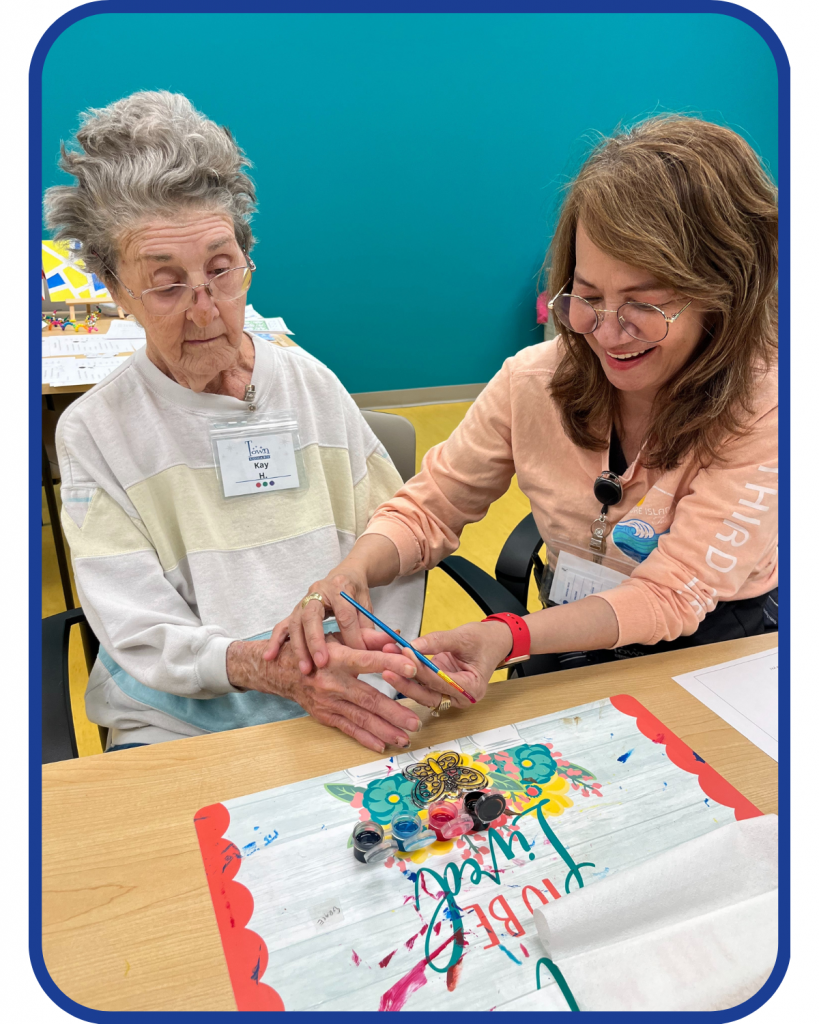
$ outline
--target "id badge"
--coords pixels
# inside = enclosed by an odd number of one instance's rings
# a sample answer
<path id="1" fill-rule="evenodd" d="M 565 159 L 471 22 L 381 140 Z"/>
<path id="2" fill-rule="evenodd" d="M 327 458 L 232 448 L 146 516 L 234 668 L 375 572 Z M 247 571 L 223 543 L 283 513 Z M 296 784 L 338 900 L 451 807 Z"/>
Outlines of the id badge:
<path id="1" fill-rule="evenodd" d="M 302 487 L 306 484 L 304 465 L 300 450 L 297 421 L 294 413 L 287 411 L 279 416 L 229 421 L 218 421 L 210 423 L 210 434 L 216 468 L 225 498 L 247 495 L 269 494 Z"/>
<path id="2" fill-rule="evenodd" d="M 611 589 L 628 579 L 628 575 L 581 557 L 564 549 L 559 554 L 548 597 L 549 602 L 559 605 L 572 603 L 585 597 Z"/>

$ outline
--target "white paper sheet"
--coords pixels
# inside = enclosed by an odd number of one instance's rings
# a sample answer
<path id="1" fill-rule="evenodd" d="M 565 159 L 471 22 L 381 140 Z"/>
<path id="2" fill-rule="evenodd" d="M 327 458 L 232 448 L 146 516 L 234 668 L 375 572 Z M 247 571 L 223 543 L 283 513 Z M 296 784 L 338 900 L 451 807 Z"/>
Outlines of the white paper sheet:
<path id="1" fill-rule="evenodd" d="M 119 340 L 124 339 L 135 340 L 140 339 L 144 344 L 145 336 L 145 329 L 135 322 L 130 320 L 118 319 L 113 319 L 109 324 L 105 337 Z"/>
<path id="2" fill-rule="evenodd" d="M 675 681 L 772 758 L 778 761 L 778 648 L 675 677 Z"/>
<path id="3" fill-rule="evenodd" d="M 287 328 L 286 324 L 282 317 L 267 318 L 263 317 L 250 307 L 245 310 L 245 329 L 254 332 L 267 332 L 291 335 L 294 333 Z"/>
<path id="4" fill-rule="evenodd" d="M 131 356 L 115 356 L 106 358 L 79 359 L 70 357 L 46 359 L 42 360 L 42 383 L 57 387 L 100 383 Z"/>
<path id="5" fill-rule="evenodd" d="M 121 354 L 129 354 L 145 344 L 144 338 L 132 338 L 110 339 L 107 334 L 91 335 L 84 335 L 46 338 L 42 342 L 42 358 L 49 358 L 67 356 L 81 356 L 87 358 L 115 356 Z"/>
<path id="6" fill-rule="evenodd" d="M 581 1011 L 716 1010 L 733 1006 L 756 993 L 773 969 L 777 951 L 778 820 L 775 814 L 734 822 L 641 861 L 598 883 L 535 909 L 534 919 L 545 954 L 556 962 L 570 986 Z"/>

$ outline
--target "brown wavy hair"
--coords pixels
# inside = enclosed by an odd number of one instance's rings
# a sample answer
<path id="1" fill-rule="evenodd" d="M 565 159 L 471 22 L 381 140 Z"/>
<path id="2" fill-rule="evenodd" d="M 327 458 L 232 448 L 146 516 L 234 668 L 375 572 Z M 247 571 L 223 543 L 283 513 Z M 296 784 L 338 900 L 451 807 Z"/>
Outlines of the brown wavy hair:
<path id="1" fill-rule="evenodd" d="M 687 364 L 659 390 L 655 400 L 653 418 L 642 453 L 646 467 L 672 469 L 691 453 L 705 463 L 719 457 L 719 449 L 728 438 L 743 435 L 759 379 L 777 360 L 777 190 L 753 149 L 735 131 L 692 117 L 675 115 L 650 118 L 599 143 L 568 190 L 544 267 L 552 296 L 573 277 L 576 259 L 575 239 L 579 220 L 596 247 L 620 261 L 651 272 L 658 281 L 690 299 L 700 300 L 707 310 L 703 340 Z M 584 449 L 605 450 L 612 424 L 618 422 L 618 393 L 585 339 L 560 325 L 565 351 L 553 378 L 551 393 L 560 408 L 564 429 L 575 444 Z"/>

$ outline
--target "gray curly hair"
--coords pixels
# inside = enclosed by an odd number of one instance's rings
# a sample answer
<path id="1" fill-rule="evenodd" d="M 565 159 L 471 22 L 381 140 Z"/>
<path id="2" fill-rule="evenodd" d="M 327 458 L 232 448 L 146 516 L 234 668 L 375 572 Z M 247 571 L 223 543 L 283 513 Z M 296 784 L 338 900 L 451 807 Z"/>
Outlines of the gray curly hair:
<path id="1" fill-rule="evenodd" d="M 183 205 L 221 210 L 233 218 L 236 241 L 248 253 L 254 242 L 249 222 L 256 205 L 255 185 L 243 169 L 252 166 L 227 129 L 204 117 L 184 95 L 160 92 L 137 92 L 104 108 L 85 111 L 75 137 L 80 149 L 69 149 L 62 142 L 60 167 L 78 180 L 76 185 L 50 187 L 45 194 L 45 219 L 56 240 L 76 240 L 82 246 L 76 253 L 101 280 L 112 285 L 109 272 L 118 266 L 118 238 L 124 228 L 146 216 L 173 214 Z"/>

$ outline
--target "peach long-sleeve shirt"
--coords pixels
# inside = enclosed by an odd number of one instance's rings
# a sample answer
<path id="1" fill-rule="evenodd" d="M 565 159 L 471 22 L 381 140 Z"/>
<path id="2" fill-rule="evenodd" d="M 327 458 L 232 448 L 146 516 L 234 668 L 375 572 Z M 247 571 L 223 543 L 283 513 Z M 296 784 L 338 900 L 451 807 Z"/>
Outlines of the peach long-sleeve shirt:
<path id="1" fill-rule="evenodd" d="M 692 634 L 717 601 L 752 598 L 777 587 L 777 382 L 774 370 L 760 380 L 748 434 L 723 446 L 726 461 L 705 465 L 691 457 L 671 472 L 644 468 L 639 456 L 622 477 L 624 500 L 609 509 L 608 521 L 612 526 L 603 563 L 630 578 L 600 595 L 614 609 L 620 633 L 614 647 L 635 643 L 650 644 Z M 388 536 L 398 548 L 402 576 L 433 567 L 457 549 L 464 525 L 482 520 L 492 502 L 507 491 L 514 473 L 529 502 L 553 567 L 561 549 L 591 559 L 590 526 L 601 510 L 593 494 L 594 479 L 608 466 L 609 453 L 580 449 L 567 437 L 548 387 L 560 357 L 560 338 L 524 349 L 506 360 L 449 439 L 428 451 L 419 473 L 377 508 L 365 532 Z"/>

